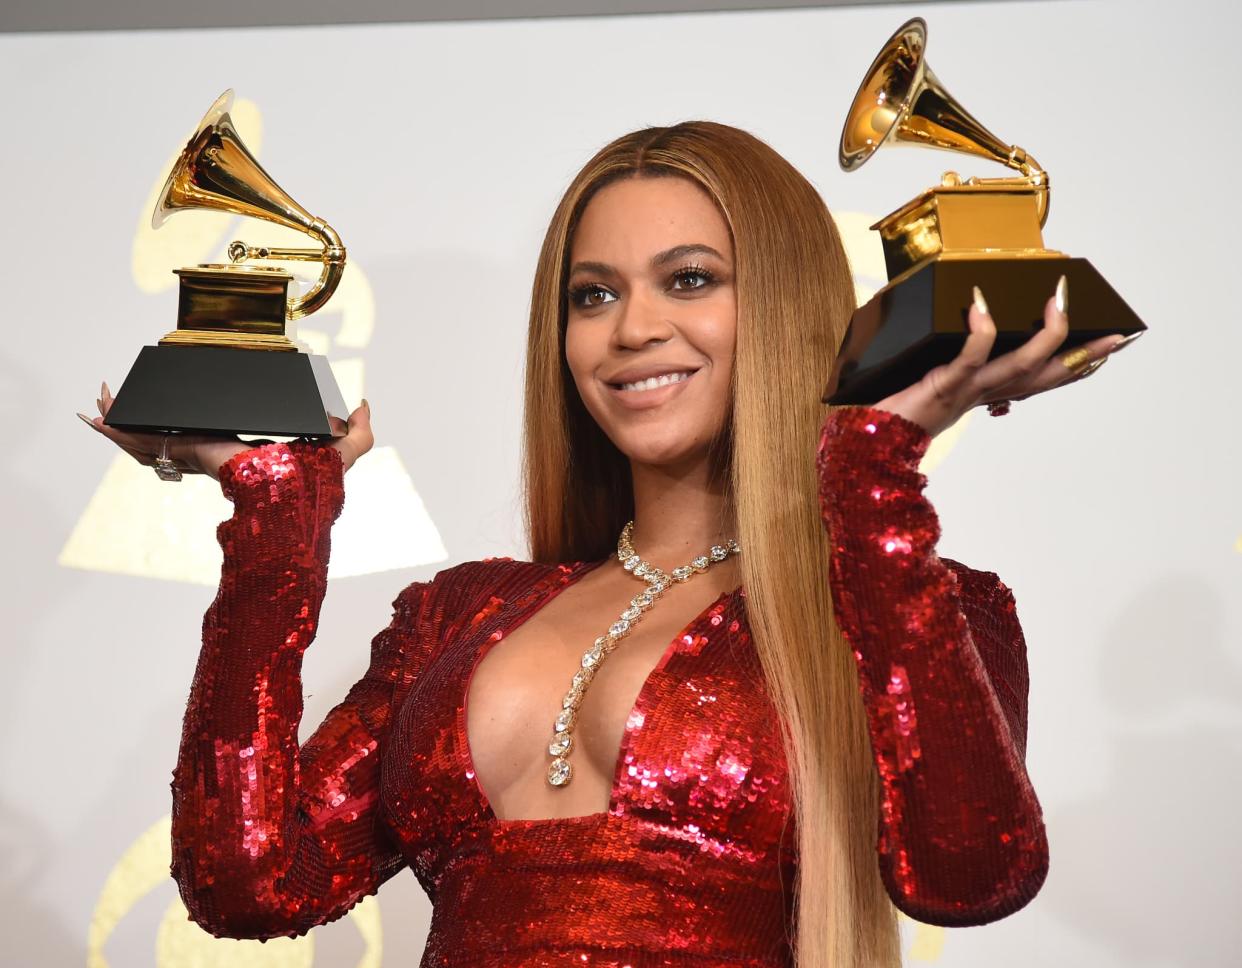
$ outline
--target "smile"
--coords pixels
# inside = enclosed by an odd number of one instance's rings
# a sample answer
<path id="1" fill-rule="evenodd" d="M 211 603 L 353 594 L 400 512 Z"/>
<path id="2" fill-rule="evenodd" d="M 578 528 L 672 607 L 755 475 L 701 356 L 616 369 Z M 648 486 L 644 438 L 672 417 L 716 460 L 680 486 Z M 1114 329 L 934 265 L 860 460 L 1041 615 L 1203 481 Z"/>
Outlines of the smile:
<path id="1" fill-rule="evenodd" d="M 682 371 L 680 372 L 670 373 L 638 381 L 619 384 L 619 388 L 624 391 L 635 391 L 639 392 L 648 391 L 675 383 L 683 382 L 691 377 L 694 371 Z"/>
<path id="2" fill-rule="evenodd" d="M 684 392 L 692 382 L 697 370 L 685 370 L 666 373 L 638 380 L 615 383 L 605 383 L 608 395 L 623 408 L 635 411 L 645 411 L 660 407 Z"/>

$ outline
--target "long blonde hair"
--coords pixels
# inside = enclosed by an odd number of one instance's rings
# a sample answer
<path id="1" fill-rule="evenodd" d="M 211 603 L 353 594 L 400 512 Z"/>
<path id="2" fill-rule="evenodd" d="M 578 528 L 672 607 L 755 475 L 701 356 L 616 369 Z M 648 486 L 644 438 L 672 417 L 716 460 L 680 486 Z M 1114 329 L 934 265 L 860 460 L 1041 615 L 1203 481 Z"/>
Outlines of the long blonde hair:
<path id="1" fill-rule="evenodd" d="M 737 517 L 747 616 L 766 682 L 781 720 L 798 835 L 798 871 L 793 922 L 795 955 L 801 968 L 855 968 L 901 964 L 896 913 L 882 885 L 875 850 L 880 794 L 854 660 L 835 620 L 828 586 L 829 546 L 819 514 L 814 460 L 818 431 L 827 411 L 819 398 L 855 302 L 848 262 L 833 220 L 815 188 L 770 146 L 742 130 L 715 122 L 693 121 L 627 133 L 600 150 L 575 177 L 551 218 L 533 283 L 525 385 L 524 479 L 531 558 L 548 563 L 606 557 L 634 507 L 628 463 L 584 409 L 565 362 L 566 278 L 572 233 L 591 195 L 606 183 L 625 177 L 679 176 L 690 179 L 711 195 L 730 228 L 735 252 L 737 319 L 730 434 L 726 449 L 728 491 Z"/>

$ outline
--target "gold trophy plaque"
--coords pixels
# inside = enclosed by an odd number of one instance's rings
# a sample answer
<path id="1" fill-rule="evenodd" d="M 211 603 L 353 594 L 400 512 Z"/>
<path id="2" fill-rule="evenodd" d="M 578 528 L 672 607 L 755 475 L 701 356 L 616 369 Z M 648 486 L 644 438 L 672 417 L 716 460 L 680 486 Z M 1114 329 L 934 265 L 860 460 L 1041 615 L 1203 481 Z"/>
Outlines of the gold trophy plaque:
<path id="1" fill-rule="evenodd" d="M 190 209 L 214 210 L 258 218 L 304 232 L 320 244 L 320 248 L 255 247 L 236 240 L 227 248 L 231 264 L 208 264 L 174 270 L 180 279 L 177 328 L 143 349 L 115 397 L 105 422 L 117 428 L 150 431 L 325 437 L 341 435 L 348 412 L 326 358 L 303 352 L 287 333 L 288 324 L 323 307 L 339 284 L 347 256 L 338 234 L 326 222 L 311 215 L 274 182 L 239 138 L 230 116 L 233 94 L 229 89 L 216 100 L 172 167 L 151 218 L 156 229 L 173 213 Z M 279 267 L 245 264 L 249 261 L 317 261 L 323 266 L 319 278 L 307 294 L 291 299 L 287 291 L 295 276 Z"/>
<path id="2" fill-rule="evenodd" d="M 926 372 L 956 357 L 968 333 L 967 314 L 975 284 L 982 288 L 998 331 L 991 357 L 1016 349 L 1043 325 L 1044 307 L 1060 275 L 1066 274 L 1071 298 L 1070 327 L 1061 352 L 1111 333 L 1131 334 L 1147 328 L 1087 260 L 1045 248 L 1042 235 L 1050 200 L 1049 176 L 1023 148 L 1000 141 L 954 99 L 925 62 L 926 23 L 915 17 L 894 32 L 872 63 L 848 112 L 840 142 L 839 162 L 845 171 L 855 171 L 883 145 L 904 143 L 944 149 L 998 161 L 1019 173 L 1013 178 L 965 178 L 947 171 L 939 183 L 870 226 L 881 238 L 889 282 L 852 316 L 822 401 L 829 404 L 872 404 L 917 382 Z"/>

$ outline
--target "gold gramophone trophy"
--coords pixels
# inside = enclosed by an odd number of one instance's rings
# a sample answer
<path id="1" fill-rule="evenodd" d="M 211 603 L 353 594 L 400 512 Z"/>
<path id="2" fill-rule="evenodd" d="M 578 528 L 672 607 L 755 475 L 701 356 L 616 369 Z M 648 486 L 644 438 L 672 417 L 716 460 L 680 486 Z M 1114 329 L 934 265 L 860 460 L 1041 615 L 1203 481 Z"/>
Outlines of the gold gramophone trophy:
<path id="1" fill-rule="evenodd" d="M 305 232 L 322 246 L 317 249 L 252 247 L 236 240 L 228 248 L 231 265 L 208 264 L 174 270 L 181 280 L 177 327 L 152 346 L 144 346 L 116 396 L 104 422 L 111 426 L 132 430 L 321 437 L 342 435 L 342 425 L 334 428 L 328 417 L 347 418 L 347 410 L 326 358 L 302 352 L 286 331 L 287 324 L 321 308 L 339 285 L 347 255 L 336 232 L 323 221 L 312 216 L 274 182 L 240 140 L 229 115 L 234 92 L 228 90 L 216 100 L 174 164 L 151 219 L 157 229 L 171 213 L 189 209 L 208 209 L 259 218 Z M 291 300 L 287 292 L 294 275 L 283 268 L 243 264 L 247 259 L 321 262 L 322 272 L 310 292 Z"/>
<path id="2" fill-rule="evenodd" d="M 1044 248 L 1041 230 L 1049 212 L 1048 174 L 1022 148 L 1005 144 L 974 119 L 945 89 L 924 59 L 926 23 L 915 17 L 896 31 L 873 61 L 848 112 L 841 137 L 839 161 L 845 171 L 855 171 L 884 143 L 907 143 L 957 151 L 1001 162 L 1018 173 L 1018 177 L 965 179 L 950 170 L 935 186 L 870 226 L 880 234 L 889 282 L 853 315 L 823 398 L 825 404 L 872 404 L 917 382 L 926 372 L 956 357 L 968 333 L 967 314 L 974 284 L 982 288 L 998 331 L 991 357 L 1016 349 L 1043 325 L 1043 309 L 1061 274 L 1066 274 L 1071 297 L 1070 328 L 1061 351 L 1113 333 L 1130 334 L 1147 328 L 1087 260 Z"/>

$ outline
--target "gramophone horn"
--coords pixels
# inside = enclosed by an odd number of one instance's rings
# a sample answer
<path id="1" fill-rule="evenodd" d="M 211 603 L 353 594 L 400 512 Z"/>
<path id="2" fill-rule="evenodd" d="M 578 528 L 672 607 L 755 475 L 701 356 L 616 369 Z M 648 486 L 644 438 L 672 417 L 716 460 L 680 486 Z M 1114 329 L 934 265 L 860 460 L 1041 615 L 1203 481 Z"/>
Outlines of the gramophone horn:
<path id="1" fill-rule="evenodd" d="M 300 298 L 288 301 L 288 318 L 299 319 L 323 305 L 338 285 L 345 263 L 346 252 L 337 233 L 325 222 L 312 216 L 271 178 L 240 139 L 229 113 L 233 99 L 233 90 L 227 90 L 213 103 L 173 165 L 152 215 L 151 225 L 157 229 L 174 212 L 189 209 L 206 209 L 257 218 L 283 225 L 311 236 L 323 246 L 322 250 L 254 247 L 235 242 L 230 247 L 230 255 L 236 262 L 248 257 L 288 261 L 322 261 L 322 274 L 312 289 Z"/>
<path id="2" fill-rule="evenodd" d="M 844 170 L 852 171 L 863 165 L 880 146 L 890 142 L 915 144 L 969 154 L 999 162 L 1018 171 L 1040 189 L 1040 224 L 1047 219 L 1047 175 L 1021 147 L 1005 144 L 969 113 L 944 87 L 925 60 L 926 22 L 916 17 L 899 27 L 882 48 L 865 75 L 845 119 L 839 146 L 839 163 Z"/>

